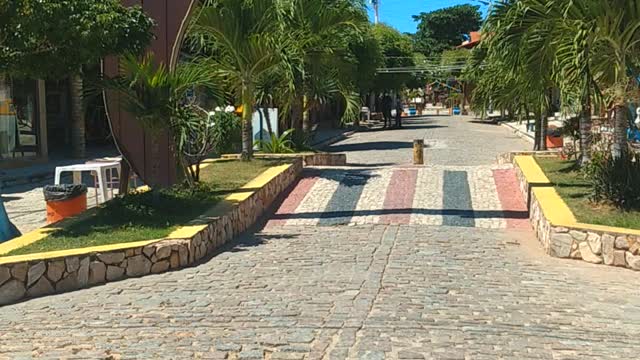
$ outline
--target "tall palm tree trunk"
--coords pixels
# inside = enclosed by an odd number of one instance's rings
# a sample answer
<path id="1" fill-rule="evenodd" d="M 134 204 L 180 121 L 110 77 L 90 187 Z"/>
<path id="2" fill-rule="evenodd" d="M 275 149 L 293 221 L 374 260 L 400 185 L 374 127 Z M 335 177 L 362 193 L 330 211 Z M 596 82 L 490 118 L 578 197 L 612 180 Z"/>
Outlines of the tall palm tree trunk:
<path id="1" fill-rule="evenodd" d="M 626 151 L 627 143 L 627 139 L 626 130 L 628 126 L 627 115 L 627 109 L 625 105 L 619 103 L 614 106 L 614 136 L 612 150 L 612 155 L 617 158 L 621 156 L 623 151 Z"/>
<path id="2" fill-rule="evenodd" d="M 86 144 L 85 135 L 86 131 L 84 114 L 83 97 L 83 80 L 79 74 L 74 74 L 69 79 L 71 103 L 71 134 L 72 156 L 76 158 L 84 158 L 86 155 Z"/>
<path id="3" fill-rule="evenodd" d="M 251 89 L 247 86 L 243 86 L 242 97 L 242 104 L 243 108 L 242 119 L 242 150 L 241 159 L 244 161 L 249 161 L 253 156 L 253 136 L 252 126 L 253 106 L 253 102 Z"/>
<path id="4" fill-rule="evenodd" d="M 309 104 L 308 98 L 305 94 L 303 97 L 303 104 L 302 125 L 302 130 L 305 134 L 309 134 L 311 130 L 311 122 Z"/>
<path id="5" fill-rule="evenodd" d="M 297 131 L 302 131 L 302 120 L 304 109 L 304 99 L 303 95 L 300 91 L 296 90 L 295 96 L 292 103 L 291 108 L 291 128 Z"/>
<path id="6" fill-rule="evenodd" d="M 153 183 L 150 184 L 153 190 L 160 189 L 162 186 L 160 182 L 161 173 L 160 168 L 161 167 L 160 162 L 161 162 L 160 151 L 161 148 L 160 143 L 159 134 L 151 134 L 148 138 L 151 144 L 151 155 L 149 160 L 150 162 L 150 178 Z"/>
<path id="7" fill-rule="evenodd" d="M 591 157 L 592 137 L 591 131 L 592 127 L 592 114 L 590 93 L 588 91 L 587 94 L 583 100 L 583 102 L 579 121 L 580 143 L 580 156 L 579 163 L 581 166 L 587 164 L 591 161 Z"/>
<path id="8" fill-rule="evenodd" d="M 547 140 L 548 126 L 548 119 L 547 112 L 543 112 L 543 115 L 541 116 L 540 127 L 540 150 L 542 151 L 546 151 L 547 149 L 547 143 L 546 138 Z"/>
<path id="9" fill-rule="evenodd" d="M 542 121 L 542 117 L 538 111 L 534 115 L 534 151 L 538 151 L 541 150 L 541 146 L 540 142 L 541 136 Z"/>

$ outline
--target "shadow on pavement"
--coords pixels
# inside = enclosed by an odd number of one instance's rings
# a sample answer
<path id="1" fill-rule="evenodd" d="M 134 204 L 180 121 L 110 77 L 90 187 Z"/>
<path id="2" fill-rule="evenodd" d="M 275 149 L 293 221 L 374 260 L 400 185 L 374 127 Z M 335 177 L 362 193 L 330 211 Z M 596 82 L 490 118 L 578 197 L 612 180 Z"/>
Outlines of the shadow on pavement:
<path id="1" fill-rule="evenodd" d="M 413 142 L 388 141 L 384 141 L 382 142 L 368 142 L 348 144 L 340 144 L 329 147 L 328 150 L 332 152 L 347 152 L 362 151 L 381 150 L 385 150 L 404 149 L 413 148 Z"/>
<path id="2" fill-rule="evenodd" d="M 478 210 L 441 209 L 400 208 L 402 209 L 357 210 L 353 210 L 322 212 L 294 213 L 295 214 L 274 214 L 271 219 L 277 220 L 300 219 L 309 219 L 332 218 L 363 216 L 394 215 L 410 214 L 427 215 L 456 216 L 464 218 L 478 219 L 491 218 L 516 219 L 529 219 L 528 211 Z"/>

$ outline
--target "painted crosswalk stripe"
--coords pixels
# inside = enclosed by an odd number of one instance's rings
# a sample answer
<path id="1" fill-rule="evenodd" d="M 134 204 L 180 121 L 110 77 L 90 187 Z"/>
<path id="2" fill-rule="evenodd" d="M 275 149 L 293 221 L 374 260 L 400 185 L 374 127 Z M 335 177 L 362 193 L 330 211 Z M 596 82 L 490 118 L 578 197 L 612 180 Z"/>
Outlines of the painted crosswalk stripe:
<path id="1" fill-rule="evenodd" d="M 323 170 L 320 174 L 317 180 L 295 211 L 296 217 L 287 221 L 287 225 L 304 226 L 314 226 L 318 224 L 321 215 L 337 189 L 344 174 L 337 171 L 327 171 Z"/>
<path id="2" fill-rule="evenodd" d="M 487 167 L 476 167 L 468 171 L 469 183 L 472 206 L 475 216 L 475 226 L 480 228 L 501 229 L 506 228 L 507 224 L 502 211 L 502 206 L 497 194 L 496 184 L 493 178 L 493 172 L 491 168 Z"/>
<path id="3" fill-rule="evenodd" d="M 523 229 L 530 229 L 531 226 L 528 220 L 528 215 L 527 206 L 520 190 L 518 180 L 514 169 L 505 169 L 503 170 L 493 170 L 493 177 L 496 184 L 497 192 L 508 228 Z"/>
<path id="4" fill-rule="evenodd" d="M 279 208 L 272 219 L 267 223 L 267 227 L 287 225 L 287 221 L 290 219 L 294 219 L 296 210 L 310 191 L 319 178 L 315 174 L 311 173 L 301 179 L 295 186 L 289 195 L 288 195 Z"/>
<path id="5" fill-rule="evenodd" d="M 432 226 L 442 225 L 443 218 L 441 212 L 443 201 L 442 191 L 443 189 L 443 168 L 425 168 L 419 170 L 417 181 L 415 194 L 412 206 L 414 210 L 411 219 L 411 224 L 428 225 L 434 225 Z"/>
<path id="6" fill-rule="evenodd" d="M 398 169 L 393 171 L 389 185 L 387 189 L 384 205 L 383 215 L 381 217 L 380 222 L 386 224 L 408 224 L 411 222 L 412 208 L 418 174 L 418 170 L 414 169 Z"/>
<path id="7" fill-rule="evenodd" d="M 320 217 L 318 225 L 322 226 L 341 225 L 350 223 L 361 195 L 366 184 L 371 175 L 361 171 L 353 170 L 344 171 L 344 175 Z"/>
<path id="8" fill-rule="evenodd" d="M 380 218 L 384 207 L 385 194 L 390 182 L 392 172 L 386 169 L 381 170 L 374 170 L 370 172 L 370 176 L 363 190 L 355 210 L 351 223 L 357 225 L 372 224 L 376 224 L 380 222 Z"/>
<path id="9" fill-rule="evenodd" d="M 468 181 L 468 176 L 466 171 L 452 171 L 444 170 L 443 193 L 443 225 L 451 226 L 474 227 L 475 224 L 470 191 Z"/>

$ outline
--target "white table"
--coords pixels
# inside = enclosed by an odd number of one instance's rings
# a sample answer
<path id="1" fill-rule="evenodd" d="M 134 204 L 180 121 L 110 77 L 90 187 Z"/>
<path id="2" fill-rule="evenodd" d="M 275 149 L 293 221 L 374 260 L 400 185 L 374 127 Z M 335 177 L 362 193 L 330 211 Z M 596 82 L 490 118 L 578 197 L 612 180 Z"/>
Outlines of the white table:
<path id="1" fill-rule="evenodd" d="M 113 162 L 95 162 L 66 166 L 56 167 L 55 172 L 55 184 L 59 186 L 62 173 L 67 172 L 73 172 L 73 184 L 82 184 L 81 176 L 82 172 L 90 172 L 96 176 L 98 181 L 96 187 L 98 188 L 103 202 L 105 202 L 110 199 L 109 192 L 109 184 L 113 185 L 113 179 L 118 178 L 119 179 L 121 171 L 121 164 L 118 160 Z M 112 180 L 111 183 L 107 182 L 107 174 L 109 174 Z M 114 172 L 118 172 L 116 176 L 114 176 Z"/>
<path id="2" fill-rule="evenodd" d="M 365 114 L 366 116 L 366 121 L 371 121 L 371 112 L 369 108 L 367 107 L 362 107 L 361 110 L 360 115 Z"/>

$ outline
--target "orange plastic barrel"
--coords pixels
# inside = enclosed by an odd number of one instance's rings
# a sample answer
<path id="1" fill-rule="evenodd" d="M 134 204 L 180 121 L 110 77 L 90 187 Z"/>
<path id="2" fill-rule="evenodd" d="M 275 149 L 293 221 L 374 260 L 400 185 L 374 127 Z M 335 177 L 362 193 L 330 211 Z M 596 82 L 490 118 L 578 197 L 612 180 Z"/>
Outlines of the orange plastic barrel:
<path id="1" fill-rule="evenodd" d="M 564 141 L 563 137 L 559 136 L 547 136 L 546 138 L 546 142 L 547 148 L 551 149 L 556 148 L 562 148 L 564 145 Z"/>
<path id="2" fill-rule="evenodd" d="M 51 224 L 63 220 L 63 219 L 77 215 L 83 212 L 87 209 L 87 197 L 86 192 L 72 199 L 61 201 L 47 201 L 47 224 Z"/>

